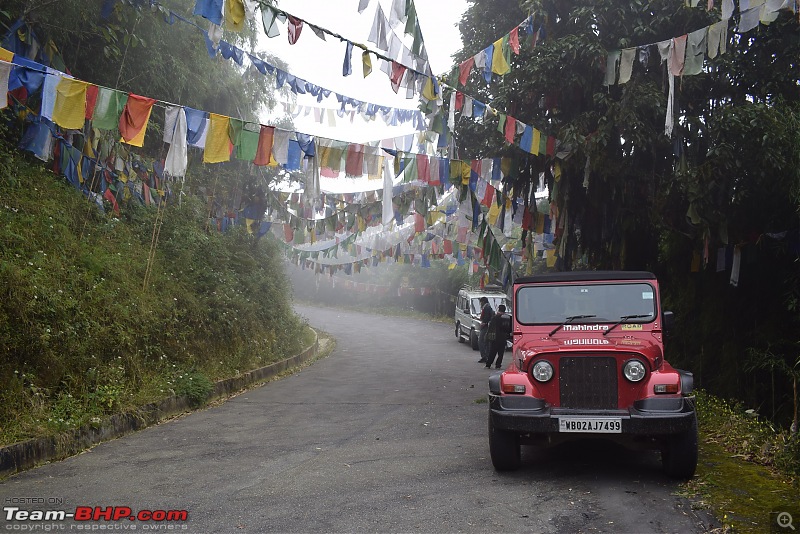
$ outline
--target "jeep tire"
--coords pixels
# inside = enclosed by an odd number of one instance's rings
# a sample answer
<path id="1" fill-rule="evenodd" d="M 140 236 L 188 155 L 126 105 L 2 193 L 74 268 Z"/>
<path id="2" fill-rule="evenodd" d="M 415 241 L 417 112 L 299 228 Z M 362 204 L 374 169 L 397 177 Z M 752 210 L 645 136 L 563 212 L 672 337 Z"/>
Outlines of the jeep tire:
<path id="1" fill-rule="evenodd" d="M 460 322 L 456 322 L 455 327 L 455 335 L 459 343 L 463 343 L 465 341 L 464 340 L 461 333 L 461 326 Z"/>
<path id="2" fill-rule="evenodd" d="M 669 436 L 666 441 L 662 450 L 662 466 L 667 475 L 674 478 L 682 480 L 688 480 L 694 475 L 698 460 L 698 429 L 696 413 L 692 414 L 692 421 L 690 429 L 681 433 Z"/>
<path id="3" fill-rule="evenodd" d="M 479 348 L 478 340 L 478 336 L 477 332 L 473 329 L 471 329 L 470 332 L 470 344 L 473 350 L 478 350 Z"/>
<path id="4" fill-rule="evenodd" d="M 489 435 L 489 445 L 491 460 L 496 471 L 512 471 L 519 468 L 521 461 L 519 437 L 517 434 L 497 429 L 493 425 L 492 418 L 490 412 L 488 425 Z"/>

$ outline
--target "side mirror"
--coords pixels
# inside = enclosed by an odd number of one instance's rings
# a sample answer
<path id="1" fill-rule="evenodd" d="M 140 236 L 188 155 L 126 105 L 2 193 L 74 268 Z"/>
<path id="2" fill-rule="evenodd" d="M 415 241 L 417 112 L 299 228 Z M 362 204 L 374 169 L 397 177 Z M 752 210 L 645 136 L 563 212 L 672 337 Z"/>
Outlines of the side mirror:
<path id="1" fill-rule="evenodd" d="M 662 312 L 663 331 L 666 333 L 670 331 L 674 326 L 674 316 L 673 312 L 669 311 Z"/>
<path id="2" fill-rule="evenodd" d="M 470 309 L 468 307 L 463 309 L 464 313 L 468 314 L 470 313 Z"/>

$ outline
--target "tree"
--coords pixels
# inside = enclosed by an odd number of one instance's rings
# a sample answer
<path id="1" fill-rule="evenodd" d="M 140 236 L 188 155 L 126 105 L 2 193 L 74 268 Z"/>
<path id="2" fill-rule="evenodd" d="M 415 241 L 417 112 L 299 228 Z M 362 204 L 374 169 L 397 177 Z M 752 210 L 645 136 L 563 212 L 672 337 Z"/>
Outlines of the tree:
<path id="1" fill-rule="evenodd" d="M 530 14 L 540 39 L 533 48 L 530 39 L 522 39 L 522 54 L 512 57 L 512 72 L 489 84 L 473 80 L 464 91 L 558 139 L 560 157 L 531 157 L 504 142 L 493 120 L 480 124 L 460 119 L 455 134 L 463 158 L 515 154 L 522 162 L 513 186 L 520 188 L 544 175 L 557 221 L 555 240 L 560 256 L 558 268 L 568 270 L 576 267 L 654 270 L 663 281 L 666 305 L 678 312 L 680 331 L 671 342 L 672 359 L 696 369 L 696 375 L 716 392 L 756 403 L 768 393 L 761 375 L 744 373 L 745 348 L 769 346 L 766 341 L 784 339 L 799 326 L 796 302 L 800 246 L 798 217 L 800 182 L 798 131 L 798 56 L 797 23 L 792 14 L 780 12 L 776 21 L 742 34 L 731 33 L 739 21 L 738 10 L 729 23 L 727 53 L 706 60 L 701 74 L 675 78 L 674 127 L 671 137 L 664 132 L 670 80 L 656 46 L 648 46 L 649 57 L 637 56 L 629 82 L 604 85 L 609 51 L 649 45 L 696 31 L 720 20 L 720 12 L 673 1 L 634 2 L 538 0 L 500 3 L 476 0 L 460 24 L 466 47 L 455 59 L 464 60 L 512 29 Z M 720 275 L 713 266 L 718 250 L 732 253 L 735 244 L 746 258 L 736 290 L 729 283 L 730 266 Z M 693 257 L 700 257 L 700 272 L 689 272 Z M 791 368 L 794 356 L 787 350 L 784 363 Z M 777 397 L 785 399 L 789 391 L 782 389 Z"/>

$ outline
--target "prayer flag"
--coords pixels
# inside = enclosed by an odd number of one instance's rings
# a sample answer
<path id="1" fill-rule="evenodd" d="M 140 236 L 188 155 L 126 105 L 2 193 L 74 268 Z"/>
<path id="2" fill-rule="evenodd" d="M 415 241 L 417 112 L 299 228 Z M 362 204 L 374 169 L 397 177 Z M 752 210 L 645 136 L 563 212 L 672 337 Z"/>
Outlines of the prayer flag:
<path id="1" fill-rule="evenodd" d="M 140 96 L 133 94 L 129 94 L 127 102 L 119 121 L 119 130 L 122 137 L 121 141 L 138 147 L 142 147 L 148 121 L 153 107 L 156 101 L 155 99 Z"/>
<path id="2" fill-rule="evenodd" d="M 62 78 L 56 89 L 56 97 L 53 112 L 53 122 L 66 129 L 82 129 L 85 121 L 86 101 L 86 94 L 89 83 L 69 78 Z"/>

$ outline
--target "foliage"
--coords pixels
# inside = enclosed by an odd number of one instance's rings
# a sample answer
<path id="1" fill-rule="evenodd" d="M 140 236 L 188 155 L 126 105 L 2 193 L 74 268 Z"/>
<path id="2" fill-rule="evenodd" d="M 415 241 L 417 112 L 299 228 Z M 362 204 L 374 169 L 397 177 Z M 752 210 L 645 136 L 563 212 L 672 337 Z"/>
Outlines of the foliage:
<path id="1" fill-rule="evenodd" d="M 191 370 L 177 375 L 174 384 L 174 390 L 177 395 L 186 396 L 192 405 L 197 406 L 201 405 L 208 397 L 213 390 L 214 386 L 212 382 L 202 373 L 195 370 Z"/>
<path id="2" fill-rule="evenodd" d="M 30 24 L 43 44 L 52 40 L 62 54 L 65 66 L 72 75 L 95 84 L 246 120 L 257 120 L 260 110 L 274 107 L 274 77 L 261 75 L 254 69 L 243 69 L 219 56 L 209 58 L 203 35 L 198 29 L 181 22 L 167 23 L 165 9 L 144 9 L 141 2 L 117 2 L 107 20 L 101 17 L 102 1 L 88 2 L 84 0 L 9 0 L 3 6 L 15 19 L 20 16 Z M 241 34 L 226 31 L 223 39 L 248 50 L 252 50 L 259 27 L 253 23 Z M 170 10 L 204 27 L 206 21 L 192 15 L 195 1 L 179 0 L 170 4 Z M 148 136 L 147 148 L 158 136 Z M 276 58 L 268 58 L 272 64 L 282 66 Z"/>
<path id="3" fill-rule="evenodd" d="M 259 367 L 298 351 L 302 322 L 292 311 L 280 251 L 267 237 L 257 241 L 243 230 L 225 235 L 208 229 L 205 205 L 191 198 L 166 206 L 149 286 L 142 287 L 157 210 L 134 205 L 123 207 L 123 220 L 101 212 L 61 180 L 28 163 L 25 156 L 0 150 L 0 162 L 10 157 L 11 165 L 0 168 L 0 399 L 0 442 L 5 443 L 89 423 L 104 415 L 133 408 L 175 392 L 184 392 L 200 402 L 205 387 L 202 375 L 211 381 Z M 193 389 L 175 378 L 181 375 L 193 377 Z"/>
<path id="4" fill-rule="evenodd" d="M 705 441 L 719 443 L 730 453 L 752 462 L 775 468 L 793 477 L 800 483 L 800 453 L 800 436 L 778 428 L 767 420 L 760 417 L 757 412 L 751 409 L 746 410 L 739 401 L 727 401 L 701 390 L 696 392 L 697 398 L 699 424 L 703 431 Z"/>
<path id="5" fill-rule="evenodd" d="M 535 45 L 521 32 L 521 54 L 512 56 L 512 72 L 487 85 L 473 74 L 464 92 L 558 139 L 565 157 L 556 160 L 528 156 L 504 142 L 494 119 L 480 123 L 460 119 L 456 133 L 461 157 L 516 156 L 520 161 L 518 174 L 510 178 L 516 192 L 527 196 L 533 185 L 544 179 L 558 218 L 555 243 L 561 253 L 557 269 L 642 269 L 654 271 L 661 281 L 665 308 L 675 311 L 678 325 L 668 341 L 669 361 L 694 371 L 697 382 L 723 397 L 735 397 L 775 415 L 774 423 L 788 426 L 793 406 L 791 377 L 754 364 L 751 353 L 777 348 L 774 369 L 792 368 L 797 360 L 800 292 L 800 159 L 797 55 L 800 50 L 795 17 L 783 11 L 771 25 L 761 25 L 746 34 L 732 33 L 739 16 L 732 18 L 728 51 L 709 61 L 700 75 L 675 78 L 675 126 L 671 138 L 664 135 L 668 90 L 666 68 L 653 47 L 645 67 L 637 60 L 629 83 L 603 86 L 608 51 L 654 43 L 700 29 L 720 19 L 718 7 L 711 11 L 670 0 L 619 2 L 596 0 L 589 2 L 538 0 L 504 2 L 501 10 L 488 0 L 476 0 L 459 23 L 466 47 L 454 59 L 463 61 L 506 33 L 530 14 L 546 36 Z M 730 271 L 715 271 L 716 251 L 732 245 L 742 245 L 741 277 L 736 288 L 729 283 Z M 691 272 L 693 258 L 700 258 L 698 272 Z"/>
<path id="6" fill-rule="evenodd" d="M 752 409 L 746 411 L 740 403 L 725 401 L 704 391 L 695 391 L 701 443 L 697 475 L 686 484 L 684 495 L 690 496 L 694 507 L 710 507 L 722 521 L 724 532 L 758 533 L 770 530 L 770 510 L 779 510 L 796 502 L 800 468 L 800 438 L 778 429 L 758 416 Z"/>

